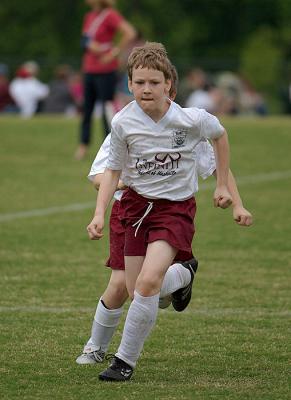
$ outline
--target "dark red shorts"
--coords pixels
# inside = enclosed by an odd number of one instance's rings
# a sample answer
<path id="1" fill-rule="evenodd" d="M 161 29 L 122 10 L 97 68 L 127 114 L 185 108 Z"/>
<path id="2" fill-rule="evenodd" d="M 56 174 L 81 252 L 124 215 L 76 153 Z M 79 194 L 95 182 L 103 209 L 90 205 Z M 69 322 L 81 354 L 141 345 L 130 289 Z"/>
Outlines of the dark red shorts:
<path id="1" fill-rule="evenodd" d="M 124 257 L 125 233 L 125 229 L 121 222 L 119 209 L 120 207 L 120 202 L 116 199 L 112 207 L 110 218 L 110 255 L 106 263 L 106 265 L 112 269 L 121 270 L 125 270 Z M 175 260 L 185 261 L 193 258 L 193 254 L 191 249 L 191 251 L 178 251 Z"/>
<path id="2" fill-rule="evenodd" d="M 123 270 L 125 269 L 124 260 L 124 253 L 125 233 L 125 229 L 121 223 L 120 219 L 119 214 L 120 201 L 115 200 L 112 207 L 110 218 L 110 254 L 109 258 L 106 263 L 107 266 L 113 269 Z"/>
<path id="3" fill-rule="evenodd" d="M 127 256 L 145 256 L 148 243 L 158 240 L 164 240 L 179 251 L 176 258 L 182 261 L 191 258 L 192 254 L 191 245 L 195 230 L 194 227 L 194 219 L 196 211 L 196 203 L 194 198 L 183 201 L 157 200 L 153 200 L 145 198 L 131 189 L 127 189 L 124 193 L 120 202 L 119 214 L 123 225 L 125 228 L 125 239 L 124 254 Z M 138 230 L 136 226 L 131 226 L 135 223 L 144 215 L 149 205 L 149 201 L 153 203 L 153 207 L 149 213 L 143 220 Z"/>

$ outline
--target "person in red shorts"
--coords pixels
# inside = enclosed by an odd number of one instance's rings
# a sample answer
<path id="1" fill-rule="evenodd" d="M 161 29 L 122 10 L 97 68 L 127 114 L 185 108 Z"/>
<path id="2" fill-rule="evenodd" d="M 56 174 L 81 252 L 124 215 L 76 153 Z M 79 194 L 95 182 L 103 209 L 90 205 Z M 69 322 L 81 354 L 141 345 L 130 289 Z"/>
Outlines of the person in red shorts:
<path id="1" fill-rule="evenodd" d="M 115 116 L 112 122 L 110 150 L 107 166 L 101 184 L 94 218 L 87 228 L 90 239 L 101 239 L 104 225 L 104 213 L 115 190 L 122 170 L 124 182 L 128 188 L 123 195 L 120 204 L 120 213 L 125 229 L 125 270 L 127 290 L 133 300 L 129 308 L 119 349 L 110 367 L 98 375 L 101 380 L 118 381 L 130 379 L 146 338 L 149 334 L 155 322 L 162 285 L 166 279 L 169 266 L 179 251 L 191 252 L 191 244 L 194 232 L 193 220 L 195 215 L 196 207 L 193 195 L 196 190 L 197 161 L 195 151 L 199 143 L 212 138 L 216 155 L 217 186 L 214 195 L 214 203 L 216 207 L 227 208 L 232 202 L 227 185 L 229 167 L 227 134 L 217 119 L 203 110 L 194 109 L 183 109 L 167 98 L 171 83 L 171 64 L 167 57 L 154 50 L 152 44 L 147 45 L 134 49 L 129 58 L 128 64 L 129 86 L 136 100 L 131 103 Z M 189 262 L 185 267 L 188 282 L 181 285 L 173 294 L 173 304 L 182 308 L 190 299 L 196 265 Z"/>
<path id="2" fill-rule="evenodd" d="M 81 159 L 86 155 L 89 143 L 90 143 L 92 115 L 96 102 L 100 100 L 102 107 L 102 120 L 105 136 L 109 133 L 109 122 L 105 110 L 106 102 L 112 101 L 114 97 L 117 83 L 118 59 L 119 53 L 126 49 L 130 42 L 135 38 L 136 32 L 132 26 L 117 10 L 113 8 L 114 0 L 85 0 L 92 10 L 85 15 L 83 24 L 81 44 L 84 51 L 82 63 L 82 69 L 84 76 L 84 98 L 83 113 L 80 136 L 80 143 L 75 155 L 77 159 Z M 121 35 L 119 36 L 118 44 L 114 41 L 117 34 Z"/>
<path id="3" fill-rule="evenodd" d="M 77 357 L 76 362 L 82 365 L 99 363 L 104 361 L 106 354 L 123 312 L 123 306 L 128 298 L 128 294 L 125 281 L 124 250 L 125 230 L 121 223 L 119 215 L 120 200 L 125 187 L 121 180 L 114 195 L 115 200 L 112 206 L 110 218 L 110 257 L 105 264 L 112 269 L 109 282 L 104 292 L 98 301 L 92 325 L 91 335 L 83 349 L 82 354 Z M 215 175 L 215 160 L 212 146 L 207 142 L 198 144 L 196 152 L 197 154 L 197 166 L 198 174 L 204 179 L 211 175 Z M 244 207 L 231 171 L 230 171 L 228 184 L 230 192 L 233 198 L 233 218 L 239 225 L 248 226 L 252 224 L 252 216 Z M 110 135 L 108 135 L 99 150 L 93 163 L 88 177 L 92 182 L 96 189 L 98 190 L 105 169 L 110 147 Z M 164 283 L 161 289 L 159 304 L 159 308 L 166 308 L 172 303 L 172 292 L 175 291 L 175 286 L 168 286 Z M 179 280 L 183 274 L 183 263 L 176 262 L 167 271 L 166 276 L 171 274 L 176 275 L 175 284 L 179 287 Z M 190 255 L 181 256 L 182 259 L 186 258 L 190 259 L 194 256 Z M 179 260 L 179 256 L 175 257 Z M 167 278 L 165 282 L 169 281 Z"/>
<path id="4" fill-rule="evenodd" d="M 106 265 L 112 269 L 110 280 L 105 291 L 98 302 L 92 325 L 91 336 L 84 347 L 82 354 L 75 360 L 79 364 L 93 364 L 103 361 L 113 335 L 117 327 L 123 311 L 123 306 L 128 297 L 125 279 L 124 252 L 125 230 L 120 221 L 119 208 L 123 190 L 127 188 L 120 180 L 117 189 L 113 196 L 115 200 L 112 207 L 110 218 L 110 256 L 107 261 Z M 110 147 L 110 135 L 108 135 L 99 150 L 92 165 L 88 178 L 92 181 L 96 189 L 98 190 L 106 165 Z M 174 263 L 167 272 L 167 274 L 176 274 L 175 284 L 167 285 L 167 278 L 161 292 L 161 297 L 159 303 L 159 308 L 166 308 L 172 303 L 172 292 L 182 284 L 179 282 L 187 273 L 181 263 Z M 198 147 L 202 149 L 197 151 L 197 156 L 199 167 L 199 173 L 204 179 L 214 171 L 215 167 L 215 163 L 213 151 L 211 146 L 202 145 Z M 172 83 L 169 95 L 170 99 L 174 99 L 176 95 L 178 76 L 175 68 L 173 65 L 172 74 Z M 176 256 L 177 260 L 189 260 L 193 258 L 192 252 L 190 253 L 181 253 Z"/>

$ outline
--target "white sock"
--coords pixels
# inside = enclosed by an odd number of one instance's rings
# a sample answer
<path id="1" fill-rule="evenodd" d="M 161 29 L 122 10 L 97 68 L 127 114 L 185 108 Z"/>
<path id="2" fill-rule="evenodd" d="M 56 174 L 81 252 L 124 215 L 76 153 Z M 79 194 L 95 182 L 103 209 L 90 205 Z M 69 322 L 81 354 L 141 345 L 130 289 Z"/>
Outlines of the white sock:
<path id="1" fill-rule="evenodd" d="M 85 347 L 85 349 L 92 346 L 99 347 L 105 352 L 107 351 L 111 341 L 113 335 L 118 325 L 121 316 L 123 311 L 123 307 L 116 309 L 111 310 L 106 308 L 102 303 L 101 298 L 97 305 L 97 306 L 92 326 L 91 336 Z"/>
<path id="2" fill-rule="evenodd" d="M 160 296 L 162 298 L 176 291 L 177 290 L 186 286 L 190 283 L 191 277 L 190 271 L 188 270 L 182 265 L 178 263 L 175 263 L 169 267 L 165 275 L 161 289 Z"/>
<path id="3" fill-rule="evenodd" d="M 159 293 L 153 296 L 147 297 L 141 296 L 136 290 L 134 293 L 134 299 L 129 308 L 120 345 L 116 354 L 116 356 L 124 361 L 134 368 L 142 350 L 144 342 L 154 325 L 157 317 L 159 297 Z"/>

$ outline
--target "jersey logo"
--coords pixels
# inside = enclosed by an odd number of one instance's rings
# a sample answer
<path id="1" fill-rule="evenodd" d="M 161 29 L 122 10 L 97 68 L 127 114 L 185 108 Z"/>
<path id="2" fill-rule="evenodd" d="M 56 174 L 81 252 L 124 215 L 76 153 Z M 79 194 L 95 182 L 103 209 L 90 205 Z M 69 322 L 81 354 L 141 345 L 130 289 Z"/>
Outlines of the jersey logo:
<path id="1" fill-rule="evenodd" d="M 164 164 L 167 162 L 171 162 L 173 164 L 176 160 L 178 165 L 178 161 L 181 157 L 181 154 L 177 152 L 175 153 L 170 154 L 168 153 L 157 153 L 155 157 L 155 160 Z"/>
<path id="2" fill-rule="evenodd" d="M 181 158 L 181 154 L 178 152 L 171 153 L 156 153 L 154 160 L 150 161 L 146 159 L 139 159 L 138 157 L 135 166 L 137 170 L 139 175 L 146 175 L 144 174 L 163 176 L 171 176 L 176 174 L 178 172 L 175 170 L 179 169 L 179 161 Z"/>
<path id="3" fill-rule="evenodd" d="M 185 129 L 176 129 L 172 131 L 172 148 L 176 148 L 183 147 L 185 144 L 187 134 L 187 130 Z"/>

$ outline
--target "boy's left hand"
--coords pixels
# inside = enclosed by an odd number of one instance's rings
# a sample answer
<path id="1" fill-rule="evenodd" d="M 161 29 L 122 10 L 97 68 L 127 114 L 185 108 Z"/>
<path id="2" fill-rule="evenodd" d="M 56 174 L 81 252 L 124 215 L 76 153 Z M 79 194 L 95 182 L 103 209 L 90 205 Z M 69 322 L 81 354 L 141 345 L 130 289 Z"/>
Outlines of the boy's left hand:
<path id="1" fill-rule="evenodd" d="M 219 207 L 223 209 L 225 209 L 229 207 L 232 203 L 232 198 L 226 186 L 222 186 L 220 187 L 216 187 L 216 189 L 214 193 L 214 207 Z"/>
<path id="2" fill-rule="evenodd" d="M 248 226 L 252 225 L 253 221 L 253 218 L 251 213 L 242 206 L 234 206 L 233 209 L 233 217 L 234 219 L 237 223 L 238 224 L 242 226 Z"/>
<path id="3" fill-rule="evenodd" d="M 102 238 L 103 237 L 103 233 L 102 233 L 104 226 L 104 216 L 102 215 L 95 215 L 90 223 L 87 227 L 87 229 L 88 235 L 91 240 L 98 240 Z"/>

